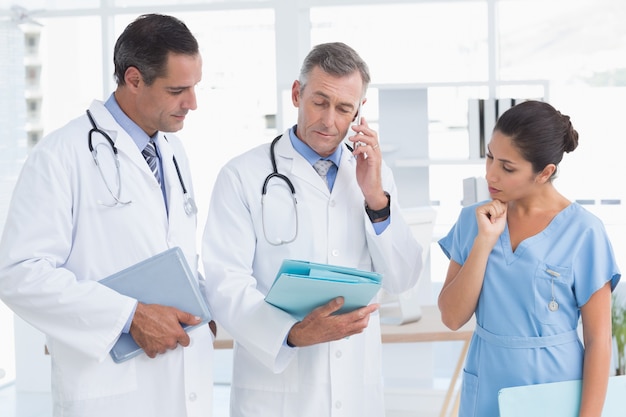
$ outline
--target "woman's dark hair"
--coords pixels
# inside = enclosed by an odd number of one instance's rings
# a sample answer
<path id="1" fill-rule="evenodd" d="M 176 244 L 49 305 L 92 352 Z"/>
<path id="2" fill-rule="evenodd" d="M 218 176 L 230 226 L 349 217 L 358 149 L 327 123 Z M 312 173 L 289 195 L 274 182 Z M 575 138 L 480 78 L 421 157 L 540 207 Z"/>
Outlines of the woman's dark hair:
<path id="1" fill-rule="evenodd" d="M 147 85 L 151 85 L 157 77 L 165 76 L 167 66 L 167 60 L 170 53 L 189 55 L 193 56 L 199 54 L 198 42 L 184 23 L 175 17 L 158 14 L 146 14 L 140 16 L 128 25 L 117 40 L 114 49 L 114 63 L 115 69 L 114 76 L 118 85 L 125 85 L 124 74 L 130 66 L 138 69 Z"/>
<path id="2" fill-rule="evenodd" d="M 504 135 L 510 137 L 514 145 L 520 152 L 523 158 L 531 163 L 534 173 L 539 173 L 549 164 L 554 164 L 558 167 L 564 152 L 572 152 L 578 145 L 578 133 L 573 127 L 569 116 L 562 114 L 548 103 L 540 101 L 530 100 L 517 104 L 501 115 L 495 126 L 494 131 L 499 131 Z"/>

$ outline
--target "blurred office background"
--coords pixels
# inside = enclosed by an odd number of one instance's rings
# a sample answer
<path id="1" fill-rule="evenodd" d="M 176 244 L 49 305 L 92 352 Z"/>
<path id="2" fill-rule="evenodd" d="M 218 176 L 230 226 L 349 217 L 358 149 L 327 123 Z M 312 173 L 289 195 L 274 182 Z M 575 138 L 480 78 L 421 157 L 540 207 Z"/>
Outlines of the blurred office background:
<path id="1" fill-rule="evenodd" d="M 536 98 L 548 101 L 571 118 L 580 135 L 580 148 L 564 158 L 556 185 L 568 197 L 583 204 L 604 220 L 622 268 L 626 265 L 626 188 L 621 181 L 626 175 L 622 148 L 625 140 L 624 113 L 626 95 L 626 3 L 621 0 L 241 0 L 0 0 L 0 226 L 4 221 L 12 188 L 24 158 L 42 136 L 84 112 L 93 99 L 105 100 L 114 89 L 112 49 L 119 32 L 140 13 L 157 12 L 172 14 L 184 20 L 200 42 L 204 62 L 202 83 L 198 86 L 198 109 L 190 114 L 181 133 L 190 158 L 199 209 L 199 241 L 215 176 L 220 167 L 234 155 L 273 138 L 295 122 L 295 111 L 290 100 L 290 88 L 303 58 L 314 44 L 340 40 L 354 47 L 369 64 L 373 80 L 362 115 L 380 132 L 381 150 L 398 179 L 403 207 L 433 210 L 434 226 L 425 238 L 431 248 L 414 303 L 433 306 L 448 264 L 435 242 L 450 227 L 468 196 L 463 180 L 480 178 L 485 171 L 474 133 L 477 121 L 471 108 L 477 99 L 494 104 L 500 100 Z M 460 342 L 385 344 L 385 375 L 390 416 L 437 415 L 461 346 Z M 41 337 L 0 303 L 0 415 L 11 417 L 44 417 L 49 414 L 49 383 L 45 370 L 48 364 Z M 229 350 L 216 351 L 215 379 L 217 401 L 227 401 L 230 366 Z M 43 398 L 44 405 L 36 406 L 28 398 Z"/>

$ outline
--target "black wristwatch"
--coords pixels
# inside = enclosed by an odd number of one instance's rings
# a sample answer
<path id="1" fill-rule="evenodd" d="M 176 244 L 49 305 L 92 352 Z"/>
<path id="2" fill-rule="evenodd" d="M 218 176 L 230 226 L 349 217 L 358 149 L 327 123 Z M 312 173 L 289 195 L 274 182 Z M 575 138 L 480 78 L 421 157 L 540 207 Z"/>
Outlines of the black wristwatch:
<path id="1" fill-rule="evenodd" d="M 390 216 L 390 197 L 389 192 L 384 192 L 387 197 L 387 206 L 379 210 L 373 210 L 368 207 L 366 202 L 365 205 L 365 210 L 368 215 L 369 219 L 373 222 L 380 219 L 384 219 Z"/>

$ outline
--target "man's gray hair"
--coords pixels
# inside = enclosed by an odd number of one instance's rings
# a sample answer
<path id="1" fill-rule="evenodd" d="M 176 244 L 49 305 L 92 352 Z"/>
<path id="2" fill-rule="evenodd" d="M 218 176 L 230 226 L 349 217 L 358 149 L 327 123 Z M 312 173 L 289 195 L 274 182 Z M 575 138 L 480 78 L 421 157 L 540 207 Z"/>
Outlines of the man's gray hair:
<path id="1" fill-rule="evenodd" d="M 301 92 L 307 84 L 308 76 L 314 68 L 319 66 L 323 71 L 331 75 L 339 77 L 347 76 L 357 71 L 360 73 L 363 84 L 363 89 L 362 94 L 364 95 L 370 82 L 370 78 L 369 69 L 367 65 L 354 49 L 343 43 L 339 42 L 327 43 L 316 45 L 306 57 L 301 67 L 299 79 Z"/>

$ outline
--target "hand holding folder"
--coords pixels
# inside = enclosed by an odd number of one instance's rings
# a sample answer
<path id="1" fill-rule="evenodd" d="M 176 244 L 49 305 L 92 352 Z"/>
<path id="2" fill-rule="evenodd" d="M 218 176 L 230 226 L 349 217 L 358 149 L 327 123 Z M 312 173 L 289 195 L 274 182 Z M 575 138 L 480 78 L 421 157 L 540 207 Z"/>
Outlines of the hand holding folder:
<path id="1" fill-rule="evenodd" d="M 210 320 L 210 313 L 206 302 L 199 289 L 197 275 L 192 272 L 180 248 L 174 247 L 116 273 L 99 281 L 102 284 L 122 294 L 135 298 L 140 302 L 147 304 L 158 304 L 173 307 L 201 318 L 201 322 L 194 326 L 183 325 L 186 331 L 206 323 Z M 123 333 L 115 344 L 110 353 L 115 362 L 122 362 L 138 355 L 143 352 L 129 333 Z"/>
<path id="2" fill-rule="evenodd" d="M 369 304 L 380 288 L 382 278 L 381 274 L 374 272 L 345 267 L 295 260 L 284 260 L 273 284 L 265 298 L 267 302 L 291 314 L 300 321 L 314 309 L 341 295 L 344 299 L 344 305 L 337 313 L 346 313 L 365 306 Z"/>

